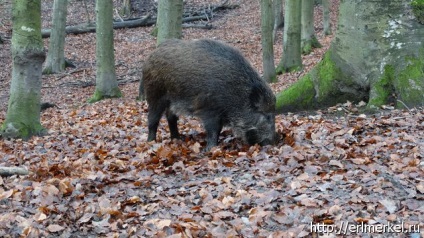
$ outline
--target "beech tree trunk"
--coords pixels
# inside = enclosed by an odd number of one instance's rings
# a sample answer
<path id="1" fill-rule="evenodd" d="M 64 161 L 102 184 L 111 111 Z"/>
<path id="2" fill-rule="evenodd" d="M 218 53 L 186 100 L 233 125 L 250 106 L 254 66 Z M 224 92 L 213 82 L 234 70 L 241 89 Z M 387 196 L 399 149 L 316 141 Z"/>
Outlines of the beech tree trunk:
<path id="1" fill-rule="evenodd" d="M 261 0 L 261 25 L 262 35 L 261 33 L 262 40 L 262 44 L 263 66 L 263 76 L 264 80 L 268 82 L 272 82 L 276 81 L 276 72 L 274 63 L 273 42 L 272 36 L 273 32 L 273 15 L 272 0 Z"/>
<path id="2" fill-rule="evenodd" d="M 45 58 L 45 54 L 41 34 L 41 0 L 34 0 L 30 1 L 24 0 L 14 0 L 12 11 L 13 26 L 12 41 L 12 54 L 13 64 L 11 86 L 7 112 L 5 121 L 1 128 L 1 133 L 3 137 L 10 138 L 22 138 L 27 139 L 34 135 L 40 135 L 45 131 L 40 122 L 41 79 L 42 71 L 42 64 Z"/>
<path id="3" fill-rule="evenodd" d="M 328 0 L 322 0 L 323 18 L 323 24 L 324 34 L 326 35 L 330 35 L 332 34 L 331 25 L 330 12 L 331 6 L 331 2 Z"/>
<path id="4" fill-rule="evenodd" d="M 96 102 L 105 98 L 114 98 L 122 96 L 116 77 L 115 66 L 114 45 L 113 40 L 113 0 L 96 0 L 96 72 L 96 88 L 93 96 L 89 100 L 90 103 Z"/>
<path id="5" fill-rule="evenodd" d="M 61 72 L 65 69 L 66 65 L 65 61 L 64 52 L 65 37 L 66 35 L 65 30 L 66 26 L 67 6 L 68 0 L 55 0 L 54 3 L 53 8 L 52 31 L 49 43 L 49 47 L 46 61 L 43 73 L 48 74 L 52 74 Z"/>
<path id="6" fill-rule="evenodd" d="M 317 48 L 321 47 L 321 46 L 317 39 L 315 35 L 314 28 L 314 0 L 301 0 L 301 6 L 302 4 L 301 11 L 301 43 L 302 53 L 305 54 L 309 54 L 312 52 L 313 48 Z"/>
<path id="7" fill-rule="evenodd" d="M 286 90 L 277 95 L 277 107 L 279 111 L 293 111 L 313 109 L 326 106 L 330 106 L 348 100 L 355 102 L 363 100 L 368 102 L 367 108 L 372 110 L 386 104 L 392 104 L 399 108 L 424 105 L 424 49 L 423 45 L 424 25 L 419 23 L 411 8 L 409 0 L 390 1 L 382 0 L 374 1 L 356 0 L 340 1 L 340 9 L 338 29 L 334 40 L 329 50 L 319 64 L 308 74 Z"/>
<path id="8" fill-rule="evenodd" d="M 277 68 L 277 73 L 282 73 L 286 72 L 297 71 L 302 68 L 301 49 L 301 0 L 286 0 L 285 5 L 284 23 L 283 50 L 283 54 L 280 63 Z"/>
<path id="9" fill-rule="evenodd" d="M 158 31 L 157 38 L 157 45 L 158 45 L 165 40 L 174 38 L 179 39 L 182 37 L 182 26 L 183 4 L 183 0 L 172 0 L 174 1 L 166 0 L 159 0 L 158 8 L 157 27 Z"/>
<path id="10" fill-rule="evenodd" d="M 279 28 L 281 28 L 284 23 L 283 12 L 283 0 L 273 0 L 273 4 L 272 8 L 274 9 L 274 18 L 273 37 L 273 42 L 277 41 L 276 40 L 277 32 Z"/>

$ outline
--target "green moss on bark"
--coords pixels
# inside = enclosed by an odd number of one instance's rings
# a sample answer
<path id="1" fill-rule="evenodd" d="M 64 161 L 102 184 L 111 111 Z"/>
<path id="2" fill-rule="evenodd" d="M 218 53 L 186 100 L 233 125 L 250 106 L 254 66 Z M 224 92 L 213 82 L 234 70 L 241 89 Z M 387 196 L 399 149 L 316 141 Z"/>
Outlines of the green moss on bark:
<path id="1" fill-rule="evenodd" d="M 277 101 L 276 103 L 277 111 L 283 112 L 290 111 L 294 111 L 305 110 L 309 109 L 313 102 L 315 94 L 314 85 L 311 78 L 311 76 L 309 73 L 287 89 L 277 95 Z"/>
<path id="2" fill-rule="evenodd" d="M 12 123 L 4 123 L 0 129 L 0 133 L 3 137 L 8 138 L 21 138 L 25 140 L 26 140 L 33 136 L 41 136 L 45 134 L 46 134 L 46 130 L 40 123 L 34 124 L 29 125 L 25 124 L 20 120 L 19 122 Z"/>
<path id="3" fill-rule="evenodd" d="M 327 52 L 324 56 L 322 60 L 318 65 L 312 72 L 314 76 L 314 82 L 317 86 L 318 102 L 322 103 L 331 95 L 335 96 L 335 94 L 340 94 L 340 90 L 336 88 L 337 83 L 334 81 L 338 79 L 340 80 L 344 79 L 340 70 L 335 63 L 331 58 L 331 53 Z"/>
<path id="4" fill-rule="evenodd" d="M 397 106 L 399 108 L 403 108 L 404 104 L 411 107 L 416 106 L 420 106 L 424 105 L 424 97 L 423 93 L 424 89 L 424 53 L 422 52 L 420 58 L 412 58 L 406 59 L 409 64 L 401 71 L 397 75 L 394 85 L 397 96 L 398 94 L 398 99 L 402 101 L 402 103 L 398 103 Z"/>
<path id="5" fill-rule="evenodd" d="M 395 70 L 394 66 L 390 65 L 386 65 L 384 69 L 384 72 L 382 77 L 371 85 L 370 96 L 367 107 L 368 110 L 373 110 L 378 108 L 381 106 L 389 103 L 390 96 L 392 95 L 394 90 L 393 87 L 393 83 L 395 75 Z"/>
<path id="6" fill-rule="evenodd" d="M 122 97 L 122 94 L 119 88 L 120 87 L 117 87 L 113 89 L 112 90 L 110 93 L 106 94 L 97 89 L 95 90 L 94 95 L 87 101 L 90 103 L 94 103 L 103 99 L 108 98 L 118 98 Z"/>
<path id="7" fill-rule="evenodd" d="M 41 124 L 39 118 L 40 113 L 39 94 L 32 92 L 28 92 L 23 95 L 21 92 L 16 92 L 19 94 L 10 97 L 11 102 L 9 102 L 9 108 L 12 103 L 14 106 L 12 111 L 8 111 L 5 122 L 3 124 L 0 130 L 1 135 L 6 138 L 17 138 L 28 139 L 32 136 L 37 136 L 46 134 L 46 130 Z"/>
<path id="8" fill-rule="evenodd" d="M 416 18 L 419 23 L 424 24 L 424 0 L 413 0 L 411 3 L 412 11 Z"/>
<path id="9" fill-rule="evenodd" d="M 333 105 L 341 102 L 345 102 L 348 100 L 354 101 L 358 99 L 356 93 L 345 92 L 341 89 L 346 88 L 353 87 L 354 83 L 350 78 L 342 74 L 340 69 L 336 65 L 334 61 L 332 60 L 330 51 L 324 55 L 322 60 L 312 71 L 290 87 L 277 95 L 277 111 L 294 111 L 315 109 Z"/>
<path id="10" fill-rule="evenodd" d="M 289 73 L 292 72 L 297 72 L 302 70 L 302 66 L 295 66 L 287 68 L 284 65 L 280 64 L 279 64 L 276 69 L 276 73 L 279 74 L 281 74 L 289 72 Z"/>
<path id="11" fill-rule="evenodd" d="M 306 55 L 310 54 L 313 50 L 313 49 L 317 48 L 321 48 L 322 46 L 319 42 L 317 38 L 314 36 L 313 35 L 311 39 L 308 43 L 307 41 L 302 48 L 302 54 Z"/>

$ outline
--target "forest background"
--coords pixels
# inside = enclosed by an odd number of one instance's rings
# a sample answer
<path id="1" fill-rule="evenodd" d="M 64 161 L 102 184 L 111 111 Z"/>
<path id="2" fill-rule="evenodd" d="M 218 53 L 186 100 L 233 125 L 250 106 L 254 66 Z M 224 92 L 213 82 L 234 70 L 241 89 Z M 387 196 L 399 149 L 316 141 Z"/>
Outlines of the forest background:
<path id="1" fill-rule="evenodd" d="M 161 124 L 158 142 L 147 143 L 146 103 L 134 100 L 138 94 L 138 82 L 143 61 L 155 48 L 155 38 L 151 35 L 152 27 L 115 30 L 115 51 L 117 75 L 124 97 L 88 104 L 87 99 L 93 94 L 95 78 L 95 33 L 66 36 L 65 57 L 71 60 L 78 68 L 68 68 L 65 73 L 43 77 L 42 101 L 53 103 L 57 106 L 43 111 L 41 121 L 49 135 L 26 140 L 0 140 L 0 166 L 25 166 L 30 172 L 29 176 L 0 177 L 0 235 L 13 237 L 18 235 L 39 236 L 112 236 L 122 235 L 190 237 L 254 236 L 265 237 L 310 236 L 310 222 L 339 225 L 343 222 L 374 224 L 402 223 L 416 227 L 423 224 L 424 204 L 424 186 L 423 137 L 424 117 L 421 109 L 394 110 L 389 105 L 378 113 L 366 115 L 359 112 L 363 104 L 346 103 L 310 113 L 277 115 L 276 124 L 281 140 L 276 146 L 261 147 L 244 145 L 227 130 L 221 134 L 220 147 L 209 153 L 200 152 L 205 137 L 200 124 L 195 118 L 187 117 L 180 120 L 180 128 L 187 137 L 186 141 L 170 141 L 165 122 Z M 216 13 L 211 22 L 213 29 L 183 28 L 183 39 L 208 38 L 222 40 L 240 49 L 256 69 L 262 73 L 259 1 L 231 1 L 237 8 Z M 10 46 L 11 26 L 10 1 L 3 1 L 1 8 L 0 34 L 5 41 L 0 48 L 0 123 L 5 119 L 12 64 Z M 282 74 L 271 86 L 276 93 L 286 88 L 318 63 L 329 46 L 334 35 L 324 36 L 322 32 L 322 13 L 318 5 L 316 12 L 315 30 L 322 47 L 303 57 L 304 69 L 300 72 Z M 70 1 L 68 9 L 68 26 L 84 22 L 87 18 L 82 1 Z M 134 15 L 140 17 L 154 10 L 154 1 L 134 1 Z M 53 1 L 42 1 L 43 28 L 50 28 Z M 184 2 L 186 10 L 202 8 L 222 2 L 189 0 Z M 274 46 L 276 63 L 280 60 L 282 48 L 281 31 Z M 336 31 L 338 1 L 333 0 L 331 15 L 334 33 Z M 87 1 L 90 19 L 94 20 L 94 1 Z M 44 39 L 46 49 L 49 42 Z"/>

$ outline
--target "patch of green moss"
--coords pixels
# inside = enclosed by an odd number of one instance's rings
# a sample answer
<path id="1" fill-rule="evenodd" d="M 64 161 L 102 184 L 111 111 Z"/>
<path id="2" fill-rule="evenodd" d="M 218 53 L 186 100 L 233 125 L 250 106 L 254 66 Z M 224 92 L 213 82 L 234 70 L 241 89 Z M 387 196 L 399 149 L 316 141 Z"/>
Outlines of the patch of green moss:
<path id="1" fill-rule="evenodd" d="M 307 55 L 311 53 L 313 49 L 317 48 L 321 48 L 322 46 L 319 42 L 317 38 L 314 35 L 311 40 L 309 42 L 305 42 L 303 47 L 302 48 L 302 54 Z"/>
<path id="2" fill-rule="evenodd" d="M 306 42 L 302 48 L 302 54 L 307 55 L 311 53 L 312 51 L 312 44 L 311 42 L 307 42 L 307 44 Z"/>
<path id="3" fill-rule="evenodd" d="M 287 68 L 286 68 L 281 64 L 277 66 L 276 73 L 279 74 L 285 73 L 298 72 L 302 70 L 302 66 L 295 66 Z"/>
<path id="4" fill-rule="evenodd" d="M 392 95 L 394 90 L 393 87 L 393 83 L 395 76 L 395 70 L 394 66 L 390 65 L 386 65 L 382 77 L 371 85 L 370 98 L 368 102 L 367 109 L 371 109 L 370 110 L 378 108 L 383 105 L 389 103 L 389 99 L 391 95 Z"/>
<path id="5" fill-rule="evenodd" d="M 405 106 L 420 106 L 424 105 L 424 93 L 423 95 L 424 87 L 424 49 L 419 58 L 407 58 L 408 65 L 401 71 L 397 75 L 394 85 L 398 98 L 403 103 L 398 103 L 396 107 L 401 108 Z"/>
<path id="6" fill-rule="evenodd" d="M 120 87 L 115 87 L 117 88 L 113 88 L 109 94 L 107 94 L 107 95 L 100 91 L 101 90 L 96 89 L 93 96 L 87 101 L 90 103 L 94 103 L 103 99 L 108 98 L 118 98 L 122 97 L 122 94 L 119 88 Z"/>
<path id="7" fill-rule="evenodd" d="M 424 24 L 424 0 L 413 0 L 411 3 L 412 11 L 416 18 L 419 23 Z"/>
<path id="8" fill-rule="evenodd" d="M 318 92 L 317 92 L 319 100 L 321 99 L 319 98 L 324 98 L 336 91 L 338 91 L 335 87 L 335 82 L 334 82 L 337 77 L 341 75 L 340 69 L 339 69 L 331 58 L 330 52 L 327 52 L 324 56 L 321 62 L 320 62 L 315 70 L 314 74 L 316 75 L 316 82 L 318 86 Z"/>
<path id="9" fill-rule="evenodd" d="M 44 135 L 46 133 L 46 129 L 39 123 L 35 123 L 31 125 L 28 125 L 22 122 L 17 121 L 15 122 L 5 122 L 2 126 L 0 130 L 0 133 L 3 137 L 8 138 L 20 138 L 26 140 L 35 135 L 38 136 Z"/>
<path id="10" fill-rule="evenodd" d="M 311 107 L 309 106 L 313 104 L 315 93 L 314 86 L 310 74 L 307 75 L 300 79 L 299 81 L 292 85 L 287 89 L 280 93 L 276 96 L 277 100 L 276 105 L 277 111 L 283 111 L 285 112 L 290 111 L 294 111 L 305 110 Z"/>
<path id="11" fill-rule="evenodd" d="M 340 89 L 345 88 L 354 88 L 356 84 L 349 76 L 343 74 L 340 69 L 333 60 L 331 56 L 331 51 L 328 51 L 324 56 L 320 63 L 312 70 L 312 78 L 316 87 L 317 94 L 316 99 L 317 107 L 321 107 L 330 106 L 340 103 L 348 101 L 358 101 L 358 96 L 348 92 L 344 92 Z"/>

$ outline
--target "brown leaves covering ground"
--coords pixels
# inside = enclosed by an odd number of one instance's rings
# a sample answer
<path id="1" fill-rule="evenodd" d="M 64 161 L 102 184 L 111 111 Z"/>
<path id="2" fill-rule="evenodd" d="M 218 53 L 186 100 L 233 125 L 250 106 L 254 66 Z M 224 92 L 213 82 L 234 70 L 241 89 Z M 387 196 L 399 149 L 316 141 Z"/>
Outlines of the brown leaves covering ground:
<path id="1" fill-rule="evenodd" d="M 41 122 L 50 131 L 46 136 L 33 138 L 28 141 L 14 140 L 0 140 L 0 166 L 20 166 L 28 168 L 32 173 L 28 176 L 0 177 L 0 237 L 7 237 L 128 237 L 318 237 L 317 233 L 310 233 L 310 223 L 334 224 L 340 227 L 341 222 L 374 224 L 401 223 L 408 225 L 420 225 L 423 233 L 424 201 L 424 115 L 422 109 L 411 109 L 406 111 L 384 110 L 374 115 L 357 114 L 357 108 L 362 106 L 348 103 L 307 115 L 291 114 L 277 116 L 276 127 L 282 139 L 277 145 L 264 147 L 243 145 L 228 129 L 221 134 L 219 147 L 208 153 L 201 152 L 205 137 L 201 124 L 193 117 L 182 117 L 179 123 L 184 139 L 171 141 L 166 123 L 162 120 L 158 135 L 158 142 L 147 143 L 146 103 L 134 101 L 138 90 L 138 83 L 123 84 L 121 88 L 126 96 L 122 99 L 106 100 L 91 105 L 85 103 L 95 88 L 72 87 L 72 83 L 95 81 L 94 34 L 68 35 L 66 42 L 66 57 L 77 63 L 77 70 L 69 69 L 63 74 L 43 77 L 43 100 L 57 104 L 58 108 L 51 108 L 42 113 Z M 184 29 L 184 38 L 213 38 L 223 40 L 241 49 L 257 69 L 261 70 L 261 57 L 258 1 L 247 0 L 240 3 L 240 8 L 219 15 L 211 22 L 216 28 L 209 31 L 198 29 Z M 143 60 L 154 48 L 155 40 L 150 34 L 151 28 L 115 30 L 115 48 L 118 78 L 122 80 L 137 80 Z M 332 37 L 322 37 L 320 9 L 316 9 L 318 38 L 325 47 L 304 58 L 305 72 L 282 75 L 272 87 L 277 91 L 286 87 L 316 64 L 329 45 Z M 1 82 L 0 105 L 0 123 L 4 120 L 11 70 L 10 42 L 0 47 Z M 70 22 L 84 19 L 79 8 L 80 1 L 73 1 L 70 7 Z M 10 21 L 1 18 L 0 34 L 10 36 Z M 363 237 L 399 237 L 401 234 L 370 234 L 360 233 L 348 235 Z M 281 55 L 281 34 L 276 46 L 276 63 Z M 189 5 L 202 5 L 204 1 L 187 1 Z M 48 17 L 44 16 L 43 26 L 49 26 Z M 46 9 L 52 1 L 43 1 Z"/>

